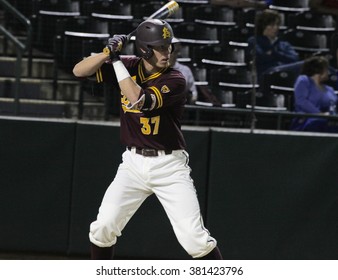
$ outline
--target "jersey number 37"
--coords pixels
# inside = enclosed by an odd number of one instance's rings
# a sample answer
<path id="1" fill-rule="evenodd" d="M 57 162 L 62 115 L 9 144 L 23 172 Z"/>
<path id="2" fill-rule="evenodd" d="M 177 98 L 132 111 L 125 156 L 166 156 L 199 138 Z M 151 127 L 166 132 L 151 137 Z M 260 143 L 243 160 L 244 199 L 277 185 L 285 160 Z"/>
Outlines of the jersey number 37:
<path id="1" fill-rule="evenodd" d="M 144 135 L 148 135 L 152 134 L 153 135 L 157 135 L 159 130 L 160 120 L 160 116 L 156 116 L 151 118 L 141 117 L 140 119 L 140 123 L 144 126 L 142 126 L 141 130 Z"/>

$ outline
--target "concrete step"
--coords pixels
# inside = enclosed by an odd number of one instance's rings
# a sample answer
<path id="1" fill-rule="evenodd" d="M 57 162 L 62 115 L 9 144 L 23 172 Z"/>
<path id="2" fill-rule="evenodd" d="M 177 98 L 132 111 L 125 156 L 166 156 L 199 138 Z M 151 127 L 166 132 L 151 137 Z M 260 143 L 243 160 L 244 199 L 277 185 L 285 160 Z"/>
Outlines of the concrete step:
<path id="1" fill-rule="evenodd" d="M 40 117 L 62 118 L 73 119 L 79 119 L 79 107 L 78 102 L 66 101 L 53 101 L 49 100 L 27 99 L 22 98 L 19 102 L 19 116 Z M 88 102 L 84 102 L 83 107 L 83 112 L 82 119 L 87 120 L 104 120 L 105 114 L 105 107 L 102 103 Z M 12 116 L 15 115 L 15 111 L 16 105 L 14 98 L 8 98 L 0 97 L 0 115 L 8 115 Z"/>
<path id="2" fill-rule="evenodd" d="M 53 101 L 55 102 L 43 100 L 24 99 L 20 99 L 18 115 L 20 116 L 39 117 L 67 118 L 72 118 L 73 113 L 70 109 L 69 103 L 61 101 Z M 17 113 L 15 112 L 16 104 L 14 98 L 0 98 L 0 115 L 14 115 Z"/>
<path id="3" fill-rule="evenodd" d="M 80 81 L 75 78 L 71 72 L 66 72 L 60 68 L 56 68 L 53 52 L 45 52 L 33 47 L 32 52 L 32 73 L 29 77 L 28 64 L 28 53 L 23 54 L 22 62 L 20 67 L 22 71 L 21 75 L 19 95 L 20 99 L 20 115 L 26 116 L 51 117 L 70 118 L 79 119 L 79 103 L 80 95 L 82 90 Z M 15 102 L 14 98 L 17 55 L 15 47 L 10 41 L 6 40 L 4 36 L 0 34 L 0 115 L 13 115 L 15 111 Z M 83 92 L 83 108 L 82 119 L 89 120 L 104 120 L 105 116 L 105 110 L 104 99 L 102 95 L 94 93 L 91 89 L 86 88 Z M 25 43 L 26 36 L 18 34 L 18 39 Z M 57 80 L 53 77 L 57 72 Z"/>
<path id="4" fill-rule="evenodd" d="M 22 98 L 43 99 L 48 100 L 79 101 L 80 91 L 80 81 L 62 80 L 57 80 L 56 98 L 54 100 L 54 81 L 50 79 L 26 78 L 20 79 L 19 93 L 19 97 Z M 15 78 L 11 77 L 0 77 L 0 97 L 15 97 Z"/>
<path id="5" fill-rule="evenodd" d="M 54 79 L 55 72 L 58 79 L 69 80 L 74 80 L 75 78 L 73 74 L 60 69 L 56 67 L 55 62 L 53 58 L 47 58 L 33 57 L 32 62 L 31 78 L 45 78 Z M 16 77 L 17 57 L 15 56 L 0 56 L 0 77 Z M 21 73 L 22 77 L 29 77 L 29 66 L 27 57 L 23 57 L 21 65 Z"/>
<path id="6" fill-rule="evenodd" d="M 14 44 L 9 40 L 6 40 L 4 35 L 0 33 L 0 54 L 4 56 L 15 56 L 16 54 L 16 48 Z M 51 58 L 54 58 L 53 50 L 47 51 L 43 51 L 34 47 L 32 49 L 33 57 Z M 24 44 L 26 43 L 27 37 L 23 35 L 18 34 L 14 34 L 15 37 Z M 23 56 L 27 56 L 29 54 L 25 52 Z M 32 42 L 33 47 L 35 42 Z"/>

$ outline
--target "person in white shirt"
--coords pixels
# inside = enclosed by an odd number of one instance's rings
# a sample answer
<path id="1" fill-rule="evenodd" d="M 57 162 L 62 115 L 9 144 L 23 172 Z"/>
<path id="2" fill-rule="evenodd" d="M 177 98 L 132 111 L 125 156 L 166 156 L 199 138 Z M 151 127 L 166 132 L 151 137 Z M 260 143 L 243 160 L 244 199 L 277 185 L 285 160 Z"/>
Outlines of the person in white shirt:
<path id="1" fill-rule="evenodd" d="M 193 104 L 197 101 L 198 97 L 198 93 L 197 88 L 195 84 L 195 79 L 193 75 L 192 71 L 190 67 L 181 63 L 177 61 L 177 59 L 180 53 L 181 48 L 181 44 L 179 40 L 177 38 L 173 38 L 172 42 L 173 50 L 170 57 L 170 66 L 175 69 L 181 72 L 185 78 L 186 80 L 186 88 L 187 100 L 187 104 Z"/>

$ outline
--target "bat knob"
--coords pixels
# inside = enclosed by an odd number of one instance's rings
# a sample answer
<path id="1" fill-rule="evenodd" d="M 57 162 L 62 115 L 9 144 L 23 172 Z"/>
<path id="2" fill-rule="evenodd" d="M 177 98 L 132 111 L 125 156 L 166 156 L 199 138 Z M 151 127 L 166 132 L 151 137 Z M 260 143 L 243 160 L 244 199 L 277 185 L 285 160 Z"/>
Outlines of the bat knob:
<path id="1" fill-rule="evenodd" d="M 106 46 L 103 50 L 103 53 L 108 56 L 110 56 L 111 50 L 107 47 Z"/>

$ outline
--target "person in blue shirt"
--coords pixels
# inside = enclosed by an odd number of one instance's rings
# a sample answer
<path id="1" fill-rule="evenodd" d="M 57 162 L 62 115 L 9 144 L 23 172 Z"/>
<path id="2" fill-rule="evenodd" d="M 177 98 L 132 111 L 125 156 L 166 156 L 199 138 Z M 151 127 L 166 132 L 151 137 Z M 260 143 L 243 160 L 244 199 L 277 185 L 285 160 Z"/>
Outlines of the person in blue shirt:
<path id="1" fill-rule="evenodd" d="M 258 83 L 262 85 L 263 74 L 267 71 L 275 67 L 286 64 L 290 64 L 299 61 L 299 55 L 289 42 L 282 40 L 278 37 L 279 29 L 282 20 L 280 14 L 274 10 L 266 9 L 257 13 L 255 21 L 256 29 L 256 36 L 249 37 L 246 58 L 252 62 L 254 55 L 254 51 L 255 49 L 256 60 L 255 58 Z"/>
<path id="2" fill-rule="evenodd" d="M 294 87 L 294 112 L 313 114 L 334 115 L 337 113 L 336 108 L 338 100 L 333 88 L 324 83 L 328 80 L 329 66 L 329 62 L 324 56 L 313 56 L 305 60 L 303 64 L 301 73 L 296 80 Z M 338 125 L 328 119 L 319 117 L 310 118 L 300 117 L 292 120 L 290 129 L 298 131 L 327 132 L 338 132 Z"/>
<path id="3" fill-rule="evenodd" d="M 335 32 L 331 37 L 330 39 L 331 43 L 330 50 L 332 58 L 331 61 L 331 65 L 333 69 L 333 72 L 335 72 L 337 77 L 335 86 L 338 91 L 338 32 Z"/>

